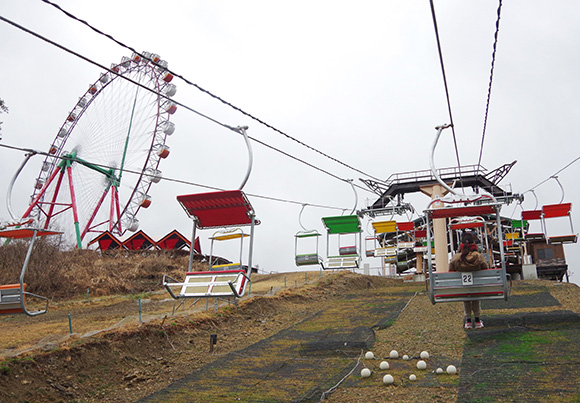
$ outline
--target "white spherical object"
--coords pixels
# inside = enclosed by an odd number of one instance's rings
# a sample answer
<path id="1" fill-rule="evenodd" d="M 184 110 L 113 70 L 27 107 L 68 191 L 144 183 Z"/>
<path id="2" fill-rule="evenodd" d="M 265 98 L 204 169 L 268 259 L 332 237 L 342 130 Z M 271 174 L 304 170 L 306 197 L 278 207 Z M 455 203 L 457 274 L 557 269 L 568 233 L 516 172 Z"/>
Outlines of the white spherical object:
<path id="1" fill-rule="evenodd" d="M 453 375 L 457 373 L 457 368 L 453 365 L 449 365 L 446 370 L 447 373 L 451 375 Z"/>
<path id="2" fill-rule="evenodd" d="M 409 380 L 412 381 L 416 381 L 417 378 L 416 375 L 412 374 L 409 376 Z"/>
<path id="3" fill-rule="evenodd" d="M 372 351 L 368 351 L 365 355 L 365 359 L 373 359 L 374 357 L 374 353 Z"/>
<path id="4" fill-rule="evenodd" d="M 399 356 L 399 354 L 396 350 L 392 350 L 389 355 L 391 359 L 392 358 L 398 358 Z"/>
<path id="5" fill-rule="evenodd" d="M 383 383 L 386 385 L 395 383 L 394 382 L 394 377 L 388 374 L 383 377 Z"/>
<path id="6" fill-rule="evenodd" d="M 427 351 L 422 351 L 420 354 L 420 358 L 423 359 L 428 359 L 430 355 L 429 354 Z"/>
<path id="7" fill-rule="evenodd" d="M 427 368 L 427 365 L 425 361 L 421 360 L 419 361 L 418 361 L 416 365 L 418 369 L 423 370 Z"/>
<path id="8" fill-rule="evenodd" d="M 403 355 L 402 359 L 405 360 L 409 360 L 409 356 L 405 354 L 406 355 Z"/>
<path id="9" fill-rule="evenodd" d="M 436 371 L 437 374 L 442 374 L 444 372 L 442 368 L 437 368 Z"/>
<path id="10" fill-rule="evenodd" d="M 379 366 L 381 370 L 384 370 L 389 369 L 389 363 L 386 361 L 382 361 Z"/>
<path id="11" fill-rule="evenodd" d="M 363 378 L 367 378 L 371 376 L 371 370 L 367 368 L 363 368 L 361 371 L 361 377 Z"/>

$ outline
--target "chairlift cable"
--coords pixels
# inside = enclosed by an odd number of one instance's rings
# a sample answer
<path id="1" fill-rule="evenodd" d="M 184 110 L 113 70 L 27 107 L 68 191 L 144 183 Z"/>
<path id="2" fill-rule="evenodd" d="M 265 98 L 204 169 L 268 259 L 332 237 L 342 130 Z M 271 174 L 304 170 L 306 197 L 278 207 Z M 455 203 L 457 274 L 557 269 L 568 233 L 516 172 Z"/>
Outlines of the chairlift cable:
<path id="1" fill-rule="evenodd" d="M 187 79 L 181 75 L 174 72 L 168 69 L 168 72 L 181 79 L 186 83 L 237 111 L 276 132 L 306 148 L 319 154 L 329 159 L 354 171 L 373 179 L 381 181 L 382 180 L 350 165 L 317 149 L 273 126 L 227 101 Z M 70 18 L 75 20 L 81 23 L 100 35 L 104 36 L 119 45 L 147 59 L 146 57 L 132 47 L 125 44 L 116 39 L 111 35 L 105 33 L 89 24 L 88 22 L 77 17 L 65 10 L 57 4 L 47 0 L 40 0 L 45 3 L 54 7 Z"/>
<path id="2" fill-rule="evenodd" d="M 164 94 L 158 93 L 151 89 L 100 64 L 80 54 L 37 33 L 28 29 L 23 26 L 0 15 L 0 20 L 5 22 L 13 26 L 69 53 L 80 58 L 85 61 L 122 78 L 138 86 L 156 94 L 163 98 L 170 99 Z M 347 180 L 340 177 L 305 161 L 257 139 L 248 135 L 248 138 L 256 142 L 310 167 L 320 171 L 339 180 L 347 182 Z M 236 128 L 221 122 L 190 107 L 178 101 L 172 99 L 172 102 L 179 106 L 215 123 L 236 133 L 240 134 L 239 130 Z M 370 189 L 357 185 L 353 185 L 363 190 L 372 192 Z"/>
<path id="3" fill-rule="evenodd" d="M 250 196 L 272 201 L 301 205 L 307 204 L 309 206 L 326 209 L 345 211 L 347 208 L 311 203 L 307 203 L 299 201 L 285 199 L 250 193 L 245 193 Z M 175 178 L 165 177 L 161 180 L 169 182 L 182 184 L 190 186 L 194 186 L 215 191 L 223 191 L 224 189 Z M 46 152 L 4 144 L 0 144 L 0 148 L 5 148 L 7 149 L 26 152 L 30 154 L 37 154 L 46 156 L 50 154 Z M 133 170 L 127 167 L 124 172 L 132 174 L 140 174 L 140 171 Z M 92 164 L 105 169 L 111 169 L 115 167 L 99 164 Z M 64 159 L 62 156 L 54 156 L 55 158 Z"/>
<path id="4" fill-rule="evenodd" d="M 483 128 L 480 150 L 478 162 L 477 166 L 479 170 L 482 158 L 483 148 L 485 139 L 487 123 L 490 101 L 495 63 L 498 38 L 500 21 L 502 4 L 502 0 L 499 0 L 499 5 L 497 11 L 496 30 L 494 35 L 494 39 L 492 55 L 491 67 L 487 98 L 484 117 Z"/>
<path id="5" fill-rule="evenodd" d="M 573 160 L 565 166 L 556 172 L 552 175 L 551 175 L 547 178 L 523 193 L 526 193 L 534 190 L 548 181 L 562 172 L 568 168 L 576 162 L 580 160 L 580 156 Z"/>
<path id="6" fill-rule="evenodd" d="M 437 46 L 440 62 L 444 85 L 450 122 L 450 126 L 452 130 L 453 138 L 454 145 L 458 168 L 459 176 L 461 179 L 461 166 L 455 131 L 453 119 L 450 99 L 446 76 L 439 34 L 433 0 L 430 0 L 430 3 L 433 21 L 437 44 Z"/>

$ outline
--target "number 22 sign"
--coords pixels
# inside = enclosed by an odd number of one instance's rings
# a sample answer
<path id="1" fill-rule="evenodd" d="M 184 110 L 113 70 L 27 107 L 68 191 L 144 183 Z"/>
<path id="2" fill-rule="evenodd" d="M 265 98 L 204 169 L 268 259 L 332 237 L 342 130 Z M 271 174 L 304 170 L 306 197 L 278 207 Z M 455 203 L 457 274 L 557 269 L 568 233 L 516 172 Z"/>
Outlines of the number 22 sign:
<path id="1" fill-rule="evenodd" d="M 471 273 L 462 273 L 462 285 L 473 285 L 473 274 Z"/>

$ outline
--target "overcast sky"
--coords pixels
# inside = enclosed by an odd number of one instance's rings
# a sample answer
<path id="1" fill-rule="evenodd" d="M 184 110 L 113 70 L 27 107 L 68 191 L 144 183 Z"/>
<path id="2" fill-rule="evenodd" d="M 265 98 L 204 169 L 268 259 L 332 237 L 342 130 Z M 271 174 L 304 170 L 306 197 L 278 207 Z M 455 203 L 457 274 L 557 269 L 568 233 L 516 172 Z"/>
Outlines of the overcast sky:
<path id="1" fill-rule="evenodd" d="M 173 71 L 297 139 L 365 173 L 384 179 L 395 173 L 429 169 L 428 154 L 437 126 L 449 120 L 429 1 L 290 1 L 86 1 L 58 0 L 61 7 L 135 49 L 159 54 Z M 501 184 L 516 193 L 525 193 L 580 156 L 576 131 L 580 104 L 580 5 L 572 1 L 505 1 L 502 10 L 494 78 L 481 165 L 490 170 L 515 160 L 519 161 Z M 11 111 L 1 115 L 3 144 L 47 151 L 72 108 L 102 70 L 0 20 L 0 95 Z M 356 197 L 348 184 L 253 142 L 254 167 L 244 192 L 296 202 L 292 203 L 250 197 L 262 225 L 257 227 L 254 262 L 264 271 L 293 271 L 294 267 L 294 234 L 301 229 L 298 218 L 302 202 L 353 210 Z M 438 23 L 461 164 L 466 165 L 478 163 L 488 87 L 498 1 L 469 2 L 435 1 Z M 243 178 L 248 158 L 242 138 L 229 130 L 181 107 L 172 117 L 177 129 L 168 140 L 172 155 L 159 166 L 166 177 L 224 189 L 237 189 Z M 39 0 L 0 1 L 0 14 L 107 67 L 131 52 Z M 252 136 L 342 178 L 358 180 L 364 176 L 299 145 L 176 78 L 177 101 L 230 126 L 247 125 Z M 142 229 L 156 240 L 175 228 L 189 237 L 192 225 L 175 199 L 176 195 L 209 191 L 203 188 L 163 180 L 151 189 L 152 205 L 138 214 Z M 18 215 L 25 210 L 43 159 L 35 156 L 14 187 L 13 208 Z M 0 148 L 0 196 L 6 193 L 10 179 L 25 153 Z M 580 191 L 575 183 L 580 171 L 580 161 L 558 174 L 565 191 L 565 201 L 578 202 Z M 444 132 L 435 158 L 438 168 L 457 165 L 450 129 Z M 305 227 L 323 232 L 321 217 L 342 214 L 341 210 L 309 206 L 301 218 Z M 559 203 L 563 193 L 553 178 L 535 189 L 539 205 Z M 567 245 L 565 249 L 573 282 L 580 283 L 579 246 Z M 358 210 L 378 198 L 371 192 L 357 189 Z M 429 204 L 426 196 L 416 195 L 405 198 L 420 212 Z M 502 215 L 518 218 L 522 208 L 513 204 L 503 208 Z M 556 221 L 547 230 L 562 233 L 571 231 L 567 222 Z M 537 202 L 529 191 L 522 207 L 533 210 Z M 202 233 L 202 251 L 209 252 L 208 231 Z M 0 219 L 10 218 L 2 201 Z M 574 231 L 580 228 L 578 215 L 574 216 Z M 379 266 L 378 260 L 366 259 L 373 266 Z"/>

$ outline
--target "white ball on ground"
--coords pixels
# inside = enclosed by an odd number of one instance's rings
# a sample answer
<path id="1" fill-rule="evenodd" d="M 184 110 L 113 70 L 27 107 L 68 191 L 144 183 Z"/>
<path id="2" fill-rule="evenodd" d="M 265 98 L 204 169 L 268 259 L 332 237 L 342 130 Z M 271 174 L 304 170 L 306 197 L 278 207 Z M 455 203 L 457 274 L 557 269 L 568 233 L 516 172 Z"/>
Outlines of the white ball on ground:
<path id="1" fill-rule="evenodd" d="M 374 357 L 374 353 L 372 351 L 368 351 L 365 355 L 365 358 L 368 359 L 373 359 Z"/>
<path id="2" fill-rule="evenodd" d="M 443 372 L 444 372 L 442 368 L 437 368 L 436 371 L 437 374 L 443 374 Z"/>
<path id="3" fill-rule="evenodd" d="M 423 359 L 428 359 L 430 355 L 429 354 L 427 351 L 422 351 L 420 354 L 420 358 Z"/>
<path id="4" fill-rule="evenodd" d="M 389 363 L 386 361 L 382 361 L 379 366 L 381 370 L 384 370 L 389 369 Z"/>
<path id="5" fill-rule="evenodd" d="M 407 355 L 403 355 L 402 359 L 405 360 L 409 360 L 409 356 Z"/>
<path id="6" fill-rule="evenodd" d="M 361 371 L 361 377 L 363 378 L 367 378 L 371 376 L 371 370 L 367 368 L 363 368 Z"/>
<path id="7" fill-rule="evenodd" d="M 391 359 L 392 358 L 398 358 L 399 356 L 399 354 L 396 350 L 392 350 L 389 355 Z"/>
<path id="8" fill-rule="evenodd" d="M 419 361 L 418 361 L 416 365 L 418 369 L 423 370 L 427 368 L 427 365 L 425 361 L 421 360 Z"/>
<path id="9" fill-rule="evenodd" d="M 447 373 L 451 375 L 453 375 L 457 373 L 457 368 L 453 365 L 449 365 L 446 370 Z"/>
<path id="10" fill-rule="evenodd" d="M 416 375 L 412 374 L 409 376 L 409 380 L 412 381 L 416 381 L 417 378 Z"/>
<path id="11" fill-rule="evenodd" d="M 390 384 L 394 383 L 394 377 L 388 374 L 383 377 L 383 383 L 387 385 Z"/>

